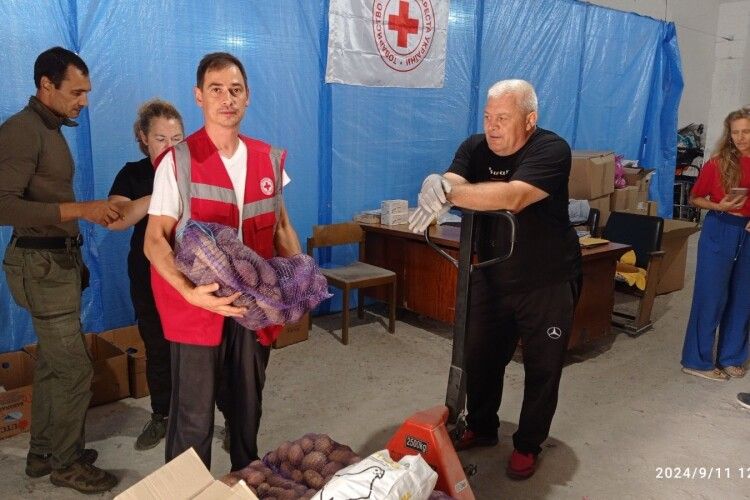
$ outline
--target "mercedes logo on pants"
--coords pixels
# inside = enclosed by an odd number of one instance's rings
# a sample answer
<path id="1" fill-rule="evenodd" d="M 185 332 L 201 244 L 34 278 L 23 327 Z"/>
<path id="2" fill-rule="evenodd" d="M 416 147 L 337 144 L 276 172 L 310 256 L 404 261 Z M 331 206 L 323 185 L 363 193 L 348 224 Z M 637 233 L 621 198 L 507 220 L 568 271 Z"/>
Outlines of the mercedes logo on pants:
<path id="1" fill-rule="evenodd" d="M 547 329 L 547 333 L 548 337 L 554 340 L 558 340 L 561 336 L 561 332 L 560 328 L 556 327 L 551 327 Z"/>

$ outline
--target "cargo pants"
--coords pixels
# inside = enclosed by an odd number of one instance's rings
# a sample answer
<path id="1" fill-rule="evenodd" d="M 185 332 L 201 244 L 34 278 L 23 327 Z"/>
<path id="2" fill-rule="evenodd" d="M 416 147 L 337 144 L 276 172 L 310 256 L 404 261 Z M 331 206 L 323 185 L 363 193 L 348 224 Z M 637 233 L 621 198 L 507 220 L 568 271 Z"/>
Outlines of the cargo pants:
<path id="1" fill-rule="evenodd" d="M 10 291 L 16 303 L 30 313 L 38 344 L 33 386 L 31 423 L 30 452 L 41 455 L 51 454 L 52 469 L 61 469 L 73 463 L 83 451 L 85 417 L 91 396 L 92 364 L 81 330 L 80 317 L 82 284 L 81 275 L 83 264 L 79 247 L 56 250 L 45 250 L 17 248 L 14 239 L 6 249 L 3 266 Z"/>

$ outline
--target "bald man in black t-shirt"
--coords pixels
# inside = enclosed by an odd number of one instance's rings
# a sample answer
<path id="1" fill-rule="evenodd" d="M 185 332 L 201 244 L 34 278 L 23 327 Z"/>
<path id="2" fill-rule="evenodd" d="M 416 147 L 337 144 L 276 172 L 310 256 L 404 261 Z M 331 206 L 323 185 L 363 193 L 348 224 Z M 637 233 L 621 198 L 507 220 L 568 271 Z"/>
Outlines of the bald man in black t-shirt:
<path id="1" fill-rule="evenodd" d="M 449 169 L 444 175 L 432 174 L 425 179 L 420 195 L 420 206 L 410 219 L 410 228 L 416 232 L 423 232 L 435 216 L 453 205 L 479 211 L 509 210 L 515 214 L 518 222 L 517 242 L 513 255 L 502 263 L 473 271 L 471 276 L 470 313 L 464 360 L 467 384 L 467 427 L 453 442 L 457 450 L 498 444 L 498 419 L 505 370 L 521 338 L 525 373 L 525 390 L 518 430 L 513 437 L 514 449 L 505 472 L 514 479 L 526 479 L 535 473 L 540 446 L 547 437 L 556 407 L 559 384 L 576 302 L 580 291 L 581 270 L 579 242 L 568 218 L 568 181 L 571 164 L 570 146 L 555 133 L 537 127 L 537 99 L 532 85 L 522 80 L 499 81 L 489 89 L 484 115 L 484 133 L 471 136 L 461 144 Z M 498 218 L 479 217 L 477 251 L 480 261 L 498 256 L 509 243 Z"/>

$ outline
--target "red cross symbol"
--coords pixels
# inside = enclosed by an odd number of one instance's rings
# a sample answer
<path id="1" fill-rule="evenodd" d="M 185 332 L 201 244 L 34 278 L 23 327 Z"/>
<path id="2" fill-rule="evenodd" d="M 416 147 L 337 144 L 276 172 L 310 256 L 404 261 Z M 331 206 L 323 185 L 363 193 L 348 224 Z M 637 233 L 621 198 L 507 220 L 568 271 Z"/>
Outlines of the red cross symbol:
<path id="1" fill-rule="evenodd" d="M 263 194 L 269 196 L 273 193 L 274 189 L 274 186 L 272 182 L 268 177 L 265 177 L 260 180 L 260 188 Z"/>
<path id="2" fill-rule="evenodd" d="M 400 1 L 399 6 L 399 15 L 389 15 L 388 28 L 390 30 L 398 31 L 397 42 L 397 46 L 404 48 L 409 44 L 407 42 L 408 34 L 416 34 L 418 31 L 419 21 L 413 18 L 409 18 L 409 1 Z"/>

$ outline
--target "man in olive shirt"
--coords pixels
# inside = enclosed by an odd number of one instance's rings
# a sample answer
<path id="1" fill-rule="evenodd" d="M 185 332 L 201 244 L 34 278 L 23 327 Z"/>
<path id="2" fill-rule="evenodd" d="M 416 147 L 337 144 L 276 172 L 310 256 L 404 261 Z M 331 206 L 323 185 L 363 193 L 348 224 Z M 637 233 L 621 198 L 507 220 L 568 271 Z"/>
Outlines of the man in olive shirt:
<path id="1" fill-rule="evenodd" d="M 34 377 L 30 448 L 27 458 L 26 474 L 33 478 L 50 474 L 51 483 L 87 493 L 108 491 L 118 483 L 115 476 L 92 465 L 98 456 L 96 450 L 84 449 L 84 424 L 91 393 L 92 367 L 80 328 L 81 291 L 86 286 L 82 277 L 85 273 L 80 250 L 82 239 L 79 233 L 77 218 L 105 226 L 121 217 L 116 205 L 107 201 L 76 202 L 73 190 L 74 163 L 66 141 L 61 132 L 61 126 L 77 126 L 73 120 L 87 103 L 87 95 L 91 88 L 87 66 L 77 54 L 55 46 L 40 54 L 34 65 L 34 78 L 37 91 L 27 106 L 0 126 L 0 225 L 13 225 L 14 231 L 2 263 L 13 299 L 31 314 L 39 345 Z"/>

